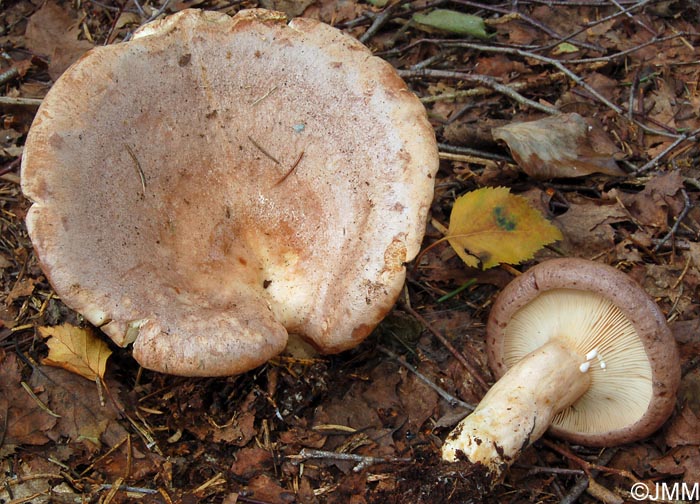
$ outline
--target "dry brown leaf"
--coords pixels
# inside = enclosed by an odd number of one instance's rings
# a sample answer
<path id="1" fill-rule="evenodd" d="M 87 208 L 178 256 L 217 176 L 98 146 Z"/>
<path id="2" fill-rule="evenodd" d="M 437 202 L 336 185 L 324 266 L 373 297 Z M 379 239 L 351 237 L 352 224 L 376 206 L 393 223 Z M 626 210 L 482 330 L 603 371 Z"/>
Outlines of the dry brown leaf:
<path id="1" fill-rule="evenodd" d="M 667 444 L 673 448 L 686 445 L 700 445 L 700 417 L 694 413 L 690 405 L 685 404 L 678 415 L 673 417 L 666 429 L 664 436 Z"/>
<path id="2" fill-rule="evenodd" d="M 65 9 L 52 2 L 48 2 L 31 16 L 27 25 L 25 36 L 26 46 L 32 51 L 50 58 L 49 69 L 49 74 L 54 81 L 75 61 L 84 53 L 93 47 L 90 42 L 78 39 L 80 28 Z"/>
<path id="3" fill-rule="evenodd" d="M 255 409 L 247 411 L 244 411 L 228 424 L 220 427 L 216 427 L 211 431 L 212 435 L 212 441 L 215 443 L 222 443 L 232 444 L 236 446 L 244 446 L 259 432 L 255 426 Z"/>
<path id="4" fill-rule="evenodd" d="M 29 296 L 33 293 L 35 284 L 38 282 L 35 278 L 26 277 L 21 280 L 15 283 L 13 287 L 8 295 L 5 301 L 7 305 L 13 303 L 16 299 Z"/>
<path id="5" fill-rule="evenodd" d="M 78 327 L 67 324 L 59 326 L 47 327 L 40 327 L 39 332 L 43 338 L 50 338 L 47 342 L 49 353 L 47 357 L 42 360 L 43 364 L 62 368 L 82 376 L 92 381 L 98 377 L 103 379 L 107 360 L 112 352 L 104 341 L 96 337 L 91 329 Z"/>
<path id="6" fill-rule="evenodd" d="M 511 124 L 493 129 L 494 138 L 505 141 L 513 157 L 524 172 L 533 177 L 542 179 L 555 178 L 578 177 L 595 173 L 601 173 L 614 176 L 626 175 L 617 165 L 614 158 L 620 154 L 618 150 L 602 129 L 575 113 L 547 117 L 536 121 Z"/>
<path id="7" fill-rule="evenodd" d="M 629 210 L 637 222 L 646 226 L 650 226 L 666 232 L 669 220 L 669 214 L 676 215 L 683 209 L 683 203 L 680 191 L 683 187 L 683 177 L 678 170 L 669 173 L 658 175 L 649 180 L 641 192 L 634 194 L 625 193 L 621 191 L 616 191 L 620 199 Z"/>
<path id="8" fill-rule="evenodd" d="M 594 255 L 601 250 L 605 250 L 614 246 L 615 233 L 612 224 L 631 220 L 629 215 L 622 206 L 615 202 L 595 200 L 578 196 L 572 195 L 569 202 L 569 209 L 563 214 L 557 217 L 554 221 L 562 231 L 565 237 L 562 247 L 567 254 L 584 257 Z"/>
<path id="9" fill-rule="evenodd" d="M 650 461 L 651 466 L 660 473 L 670 475 L 683 475 L 683 481 L 691 486 L 698 483 L 698 475 L 700 475 L 700 447 L 696 445 L 681 446 L 665 455 L 655 460 Z"/>
<path id="10" fill-rule="evenodd" d="M 448 233 L 446 238 L 459 256 L 468 266 L 475 267 L 480 263 L 485 270 L 501 263 L 515 264 L 531 258 L 533 254 L 547 244 L 562 239 L 561 232 L 538 212 L 522 197 L 510 194 L 508 187 L 483 188 L 466 194 L 456 200 L 451 213 Z"/>
<path id="11" fill-rule="evenodd" d="M 28 392 L 21 386 L 22 379 L 19 364 L 14 353 L 6 354 L 0 348 L 0 428 L 3 440 L 0 454 L 11 452 L 15 445 L 40 445 L 46 443 L 49 439 L 45 433 L 57 423 L 57 418 L 48 412 L 47 405 L 38 401 L 47 401 L 46 393 L 37 393 L 37 399 L 32 398 Z"/>
<path id="12" fill-rule="evenodd" d="M 90 383 L 77 375 L 60 368 L 41 367 L 31 374 L 30 383 L 35 390 L 46 390 L 47 402 L 52 411 L 61 416 L 55 426 L 46 433 L 52 441 L 67 440 L 71 443 L 79 443 L 91 451 L 99 449 L 103 443 L 110 447 L 122 442 L 128 434 L 118 421 L 120 414 L 114 403 L 106 397 L 118 397 L 119 387 L 118 383 L 106 383 L 111 393 L 103 392 L 103 397 L 95 383 Z"/>
<path id="13" fill-rule="evenodd" d="M 197 422 L 188 422 L 186 429 L 200 440 L 209 439 L 216 443 L 222 443 L 231 444 L 237 446 L 245 446 L 252 438 L 258 434 L 258 429 L 255 425 L 256 409 L 252 406 L 257 396 L 251 392 L 242 403 L 239 409 L 240 413 L 228 421 L 219 425 L 211 418 Z"/>
<path id="14" fill-rule="evenodd" d="M 273 468 L 273 457 L 270 450 L 261 448 L 256 446 L 241 448 L 236 454 L 236 458 L 233 463 L 230 469 L 233 474 L 245 479 L 249 479 L 253 477 L 257 474 L 269 469 Z"/>
<path id="15" fill-rule="evenodd" d="M 314 0 L 261 0 L 260 5 L 264 8 L 283 12 L 290 18 L 300 16 L 310 4 L 314 3 Z"/>
<path id="16" fill-rule="evenodd" d="M 261 474 L 251 479 L 248 483 L 247 491 L 252 493 L 257 501 L 272 504 L 287 504 L 295 500 L 294 494 L 280 485 L 279 480 L 265 474 Z"/>

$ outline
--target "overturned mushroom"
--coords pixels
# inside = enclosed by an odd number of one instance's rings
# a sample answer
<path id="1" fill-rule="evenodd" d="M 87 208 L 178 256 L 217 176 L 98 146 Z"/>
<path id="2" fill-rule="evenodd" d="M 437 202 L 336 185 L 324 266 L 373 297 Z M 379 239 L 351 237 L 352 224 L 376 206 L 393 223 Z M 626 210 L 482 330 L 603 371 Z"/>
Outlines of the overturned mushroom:
<path id="1" fill-rule="evenodd" d="M 300 335 L 323 353 L 339 352 L 360 343 L 393 305 L 405 279 L 405 263 L 416 255 L 422 238 L 438 162 L 436 142 L 423 107 L 388 63 L 372 55 L 362 44 L 335 29 L 311 19 L 295 19 L 288 23 L 282 14 L 263 10 L 242 11 L 232 18 L 221 13 L 187 10 L 145 26 L 127 43 L 94 49 L 68 70 L 47 94 L 28 135 L 22 166 L 22 187 L 33 203 L 27 218 L 28 230 L 45 273 L 62 299 L 123 346 L 133 342 L 133 355 L 145 367 L 174 374 L 214 376 L 239 373 L 259 365 L 286 348 L 288 333 Z"/>
<path id="2" fill-rule="evenodd" d="M 484 464 L 497 479 L 519 454 L 549 428 L 551 433 L 569 441 L 590 446 L 610 446 L 640 439 L 652 433 L 668 418 L 675 404 L 675 394 L 680 381 L 680 368 L 677 348 L 663 315 L 652 299 L 628 276 L 609 266 L 585 260 L 569 258 L 546 261 L 532 268 L 509 284 L 499 296 L 492 309 L 487 328 L 487 346 L 489 363 L 498 380 L 473 412 L 450 433 L 442 449 L 443 460 L 455 461 L 464 456 L 472 462 Z"/>

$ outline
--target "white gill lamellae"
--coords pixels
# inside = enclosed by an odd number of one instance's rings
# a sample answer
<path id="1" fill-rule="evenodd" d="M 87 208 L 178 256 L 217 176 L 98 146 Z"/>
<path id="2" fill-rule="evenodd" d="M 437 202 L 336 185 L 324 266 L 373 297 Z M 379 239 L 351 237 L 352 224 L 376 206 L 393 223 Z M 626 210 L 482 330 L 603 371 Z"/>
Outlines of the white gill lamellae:
<path id="1" fill-rule="evenodd" d="M 593 361 L 597 358 L 599 361 L 599 365 L 602 370 L 606 370 L 606 363 L 602 358 L 597 348 L 595 348 L 587 353 L 585 357 L 586 361 L 580 364 L 579 369 L 582 373 L 586 373 L 590 368 Z"/>

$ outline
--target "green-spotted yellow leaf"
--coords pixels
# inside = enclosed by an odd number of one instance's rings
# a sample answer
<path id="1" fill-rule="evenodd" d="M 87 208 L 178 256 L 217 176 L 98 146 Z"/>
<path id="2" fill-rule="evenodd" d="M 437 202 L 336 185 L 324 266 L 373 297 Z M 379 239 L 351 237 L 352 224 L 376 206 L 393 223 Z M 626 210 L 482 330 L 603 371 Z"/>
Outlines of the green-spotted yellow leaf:
<path id="1" fill-rule="evenodd" d="M 456 200 L 452 210 L 446 238 L 459 256 L 468 266 L 476 267 L 480 262 L 484 270 L 502 263 L 516 264 L 528 259 L 544 246 L 562 238 L 561 232 L 545 218 L 522 197 L 511 194 L 507 187 L 480 189 L 467 193 Z"/>
<path id="2" fill-rule="evenodd" d="M 112 353 L 107 344 L 96 336 L 93 331 L 88 328 L 81 328 L 67 324 L 49 327 L 39 327 L 39 332 L 41 336 L 48 339 L 47 343 L 49 350 L 48 356 L 42 360 L 43 364 L 62 368 L 93 381 L 98 377 L 103 379 L 107 359 Z"/>
<path id="3" fill-rule="evenodd" d="M 430 30 L 437 30 L 453 34 L 471 36 L 483 39 L 489 38 L 483 18 L 473 15 L 451 10 L 443 9 L 436 9 L 426 14 L 420 13 L 414 14 L 412 18 L 419 28 Z"/>

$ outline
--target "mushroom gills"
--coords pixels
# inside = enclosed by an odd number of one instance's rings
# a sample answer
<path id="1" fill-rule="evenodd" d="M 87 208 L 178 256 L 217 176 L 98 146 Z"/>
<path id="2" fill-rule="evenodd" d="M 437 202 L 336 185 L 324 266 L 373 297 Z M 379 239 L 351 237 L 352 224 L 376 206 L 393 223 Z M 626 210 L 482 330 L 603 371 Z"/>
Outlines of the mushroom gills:
<path id="1" fill-rule="evenodd" d="M 442 459 L 453 462 L 463 456 L 472 462 L 484 464 L 497 480 L 503 472 L 520 453 L 552 426 L 560 432 L 598 434 L 623 428 L 638 421 L 647 410 L 652 393 L 652 374 L 645 350 L 630 319 L 609 300 L 594 293 L 569 289 L 553 289 L 542 294 L 515 313 L 508 322 L 503 350 L 503 361 L 508 370 L 487 393 L 473 413 L 466 417 L 448 437 L 442 449 Z"/>

